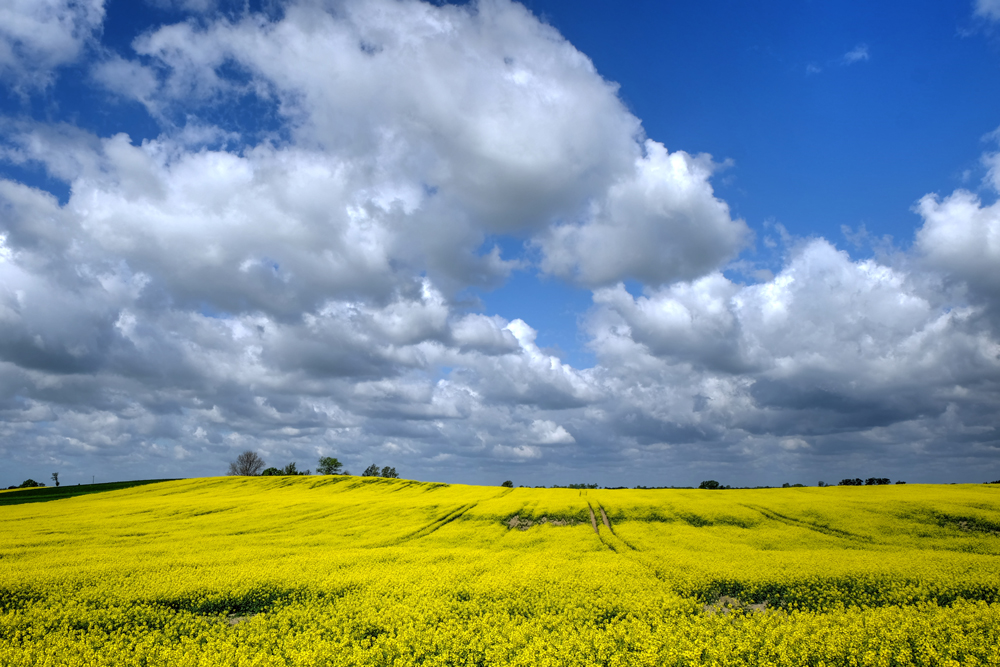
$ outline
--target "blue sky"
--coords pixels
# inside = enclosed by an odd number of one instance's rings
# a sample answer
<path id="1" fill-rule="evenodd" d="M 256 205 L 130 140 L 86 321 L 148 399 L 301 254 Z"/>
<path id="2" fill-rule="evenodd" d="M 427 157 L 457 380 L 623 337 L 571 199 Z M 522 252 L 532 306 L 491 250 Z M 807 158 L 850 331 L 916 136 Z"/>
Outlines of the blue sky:
<path id="1" fill-rule="evenodd" d="M 545 484 L 593 481 L 608 485 L 695 485 L 704 478 L 746 486 L 876 476 L 940 483 L 1000 478 L 1000 347 L 998 89 L 1000 3 L 990 0 L 961 3 L 707 3 L 494 1 L 454 5 L 391 0 L 226 3 L 215 0 L 14 2 L 0 14 L 0 448 L 10 484 L 58 470 L 63 480 L 213 475 L 247 448 L 276 465 L 334 454 L 355 470 L 376 462 L 416 478 L 458 482 Z"/>

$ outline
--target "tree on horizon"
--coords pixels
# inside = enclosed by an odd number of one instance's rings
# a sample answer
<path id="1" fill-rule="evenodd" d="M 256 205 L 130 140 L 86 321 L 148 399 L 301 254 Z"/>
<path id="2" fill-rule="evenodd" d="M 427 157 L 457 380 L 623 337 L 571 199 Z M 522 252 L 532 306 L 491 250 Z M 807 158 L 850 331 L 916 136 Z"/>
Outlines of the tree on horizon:
<path id="1" fill-rule="evenodd" d="M 247 450 L 240 454 L 235 461 L 231 462 L 229 466 L 229 470 L 227 474 L 231 476 L 256 476 L 260 475 L 266 464 L 262 458 L 255 452 L 251 450 Z"/>

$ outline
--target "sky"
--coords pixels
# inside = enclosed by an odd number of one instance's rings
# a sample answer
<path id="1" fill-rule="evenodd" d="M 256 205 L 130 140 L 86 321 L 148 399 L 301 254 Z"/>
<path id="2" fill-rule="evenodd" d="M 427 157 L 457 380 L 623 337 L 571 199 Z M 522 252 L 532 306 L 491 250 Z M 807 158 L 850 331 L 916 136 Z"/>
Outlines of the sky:
<path id="1" fill-rule="evenodd" d="M 1000 475 L 1000 0 L 961 2 L 695 2 L 496 0 L 452 4 L 397 0 L 6 0 L 0 4 L 0 487 L 59 474 L 60 483 L 222 475 L 241 451 L 256 450 L 269 465 L 314 468 L 320 456 L 336 456 L 356 475 L 370 464 L 394 466 L 403 478 L 473 484 L 694 486 L 706 479 L 743 487 L 881 477 L 917 483 L 987 482 Z"/>

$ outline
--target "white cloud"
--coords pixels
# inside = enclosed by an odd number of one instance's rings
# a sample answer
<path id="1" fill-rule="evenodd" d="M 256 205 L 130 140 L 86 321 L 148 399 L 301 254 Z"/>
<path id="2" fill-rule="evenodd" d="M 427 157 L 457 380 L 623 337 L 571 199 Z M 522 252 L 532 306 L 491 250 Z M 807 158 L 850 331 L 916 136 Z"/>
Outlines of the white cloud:
<path id="1" fill-rule="evenodd" d="M 974 4 L 975 6 L 974 13 L 979 16 L 994 21 L 1000 20 L 1000 0 L 975 0 Z"/>
<path id="2" fill-rule="evenodd" d="M 1000 202 L 985 207 L 976 195 L 965 190 L 958 190 L 943 199 L 935 195 L 926 195 L 918 203 L 916 209 L 925 220 L 916 237 L 916 246 L 930 264 L 966 282 L 973 288 L 986 290 L 994 294 L 1000 292 L 1000 273 L 997 269 L 1000 264 Z"/>
<path id="3" fill-rule="evenodd" d="M 594 203 L 586 221 L 555 226 L 537 242 L 544 254 L 542 268 L 547 272 L 591 286 L 613 283 L 626 278 L 634 278 L 653 285 L 699 277 L 739 253 L 748 239 L 749 231 L 742 220 L 731 220 L 727 204 L 715 197 L 708 179 L 716 167 L 708 156 L 693 157 L 681 151 L 670 154 L 662 144 L 648 140 L 645 144 L 646 155 L 636 159 L 633 173 L 625 175 Z"/>
<path id="4" fill-rule="evenodd" d="M 779 441 L 780 447 L 788 451 L 792 451 L 811 448 L 810 447 L 809 443 L 801 438 L 784 438 Z"/>
<path id="5" fill-rule="evenodd" d="M 48 86 L 57 67 L 76 61 L 86 44 L 100 27 L 104 17 L 104 0 L 7 0 L 0 8 L 0 77 L 20 90 Z"/>
<path id="6" fill-rule="evenodd" d="M 997 212 L 965 191 L 921 200 L 916 253 L 858 261 L 819 238 L 800 243 L 774 225 L 789 253 L 783 266 L 757 272 L 759 284 L 739 285 L 719 270 L 749 242 L 749 230 L 715 194 L 710 181 L 720 165 L 644 138 L 640 124 L 584 55 L 519 5 L 499 0 L 464 6 L 376 0 L 344 3 L 331 13 L 318 3 L 291 3 L 281 19 L 208 17 L 155 30 L 135 42 L 143 61 L 109 57 L 91 71 L 109 91 L 138 98 L 164 126 L 163 136 L 140 144 L 123 134 L 100 138 L 68 125 L 3 121 L 2 159 L 20 164 L 39 163 L 71 187 L 68 202 L 13 180 L 0 183 L 0 457 L 21 467 L 41 458 L 80 468 L 88 456 L 122 475 L 166 476 L 219 472 L 238 450 L 255 447 L 274 465 L 334 452 L 353 469 L 364 469 L 375 455 L 404 474 L 489 482 L 503 466 L 531 462 L 522 471 L 601 470 L 618 477 L 600 481 L 681 483 L 700 466 L 738 466 L 746 481 L 768 482 L 768 466 L 827 461 L 833 449 L 884 461 L 904 447 L 920 447 L 915 468 L 950 448 L 972 468 L 989 459 L 996 441 L 998 342 L 988 294 L 995 294 Z M 525 262 L 486 247 L 486 240 L 507 234 L 529 241 L 546 273 L 595 288 L 584 332 L 599 363 L 580 370 L 542 349 L 532 322 L 468 312 L 465 289 L 496 284 Z M 265 108 L 258 127 L 225 124 L 218 108 Z M 641 296 L 630 294 L 620 281 L 632 277 L 644 283 Z"/>
<path id="7" fill-rule="evenodd" d="M 407 223 L 393 225 L 403 248 L 411 249 L 431 266 L 440 285 L 501 279 L 512 267 L 496 255 L 473 254 L 486 233 L 527 232 L 544 252 L 544 269 L 589 284 L 612 282 L 627 275 L 661 282 L 700 275 L 734 256 L 749 235 L 744 222 L 731 220 L 726 205 L 714 197 L 708 181 L 716 167 L 709 157 L 668 152 L 656 142 L 639 143 L 640 124 L 618 100 L 615 87 L 599 77 L 588 59 L 521 6 L 500 0 L 480 3 L 474 9 L 382 0 L 346 3 L 335 18 L 312 3 L 292 4 L 280 22 L 266 26 L 254 18 L 235 23 L 220 20 L 201 30 L 190 23 L 165 27 L 138 40 L 136 50 L 159 61 L 166 74 L 160 85 L 160 102 L 210 101 L 251 92 L 275 103 L 279 114 L 292 121 L 297 141 L 340 156 L 362 179 L 378 179 L 371 198 L 388 215 L 394 200 Z M 144 91 L 147 68 L 110 66 L 98 73 L 117 91 L 141 71 Z M 219 73 L 234 63 L 250 75 L 249 83 L 237 85 Z M 637 256 L 628 249 L 640 244 L 646 251 Z"/>
<path id="8" fill-rule="evenodd" d="M 140 63 L 127 60 L 116 55 L 112 55 L 108 59 L 93 66 L 92 74 L 97 82 L 109 90 L 122 96 L 136 99 L 146 105 L 153 112 L 157 111 L 151 100 L 158 88 L 158 80 L 155 72 Z"/>
<path id="9" fill-rule="evenodd" d="M 842 63 L 845 65 L 851 65 L 860 62 L 866 61 L 870 59 L 869 49 L 866 44 L 859 44 L 842 56 Z"/>
<path id="10" fill-rule="evenodd" d="M 988 411 L 998 398 L 970 391 L 1000 374 L 1000 343 L 978 308 L 950 306 L 935 284 L 873 260 L 854 261 L 822 239 L 804 244 L 771 282 L 740 287 L 719 275 L 650 292 L 635 299 L 620 287 L 598 290 L 590 330 L 601 367 L 624 386 L 646 388 L 620 409 L 631 411 L 649 439 L 668 425 L 690 438 L 727 439 L 739 431 L 800 438 L 845 430 L 862 432 L 906 422 L 937 419 L 953 406 L 970 422 L 989 423 Z"/>
<path id="11" fill-rule="evenodd" d="M 571 444 L 575 443 L 575 438 L 562 426 L 548 420 L 535 419 L 531 425 L 531 430 L 534 442 L 545 445 L 564 444 Z"/>

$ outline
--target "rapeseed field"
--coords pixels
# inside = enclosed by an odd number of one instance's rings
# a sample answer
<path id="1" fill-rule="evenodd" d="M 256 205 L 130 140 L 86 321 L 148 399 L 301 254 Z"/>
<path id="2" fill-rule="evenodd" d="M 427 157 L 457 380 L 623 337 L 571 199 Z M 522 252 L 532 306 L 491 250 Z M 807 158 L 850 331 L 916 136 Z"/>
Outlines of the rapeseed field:
<path id="1" fill-rule="evenodd" d="M 436 484 L 390 479 L 329 476 L 324 477 L 216 478 L 174 481 L 53 501 L 0 507 L 0 665 L 173 666 L 366 665 L 1000 665 L 1000 488 L 988 485 L 841 487 L 727 491 L 515 489 Z"/>

